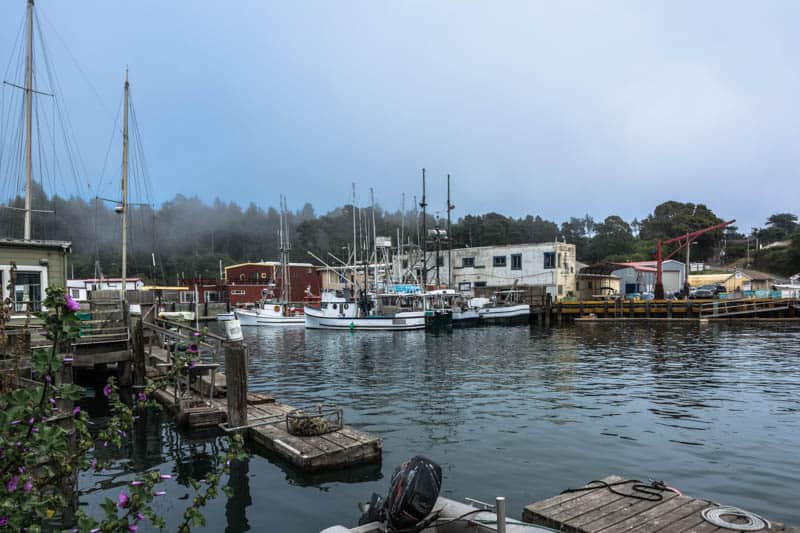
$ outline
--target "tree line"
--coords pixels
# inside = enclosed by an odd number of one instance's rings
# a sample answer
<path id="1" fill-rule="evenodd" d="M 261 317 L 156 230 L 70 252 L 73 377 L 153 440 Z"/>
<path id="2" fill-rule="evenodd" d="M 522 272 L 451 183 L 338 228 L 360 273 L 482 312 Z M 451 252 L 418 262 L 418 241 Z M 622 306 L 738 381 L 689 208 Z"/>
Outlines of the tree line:
<path id="1" fill-rule="evenodd" d="M 157 208 L 133 205 L 129 210 L 129 273 L 156 283 L 173 283 L 182 278 L 217 277 L 221 265 L 250 261 L 273 260 L 278 257 L 280 213 L 273 207 L 264 209 L 252 203 L 245 207 L 218 199 L 209 204 L 197 198 L 179 195 Z M 576 245 L 578 260 L 589 264 L 604 261 L 637 261 L 654 259 L 655 242 L 720 223 L 724 220 L 703 204 L 666 201 L 641 220 L 627 221 L 615 214 L 598 221 L 588 215 L 573 217 L 559 224 L 536 215 L 514 218 L 496 212 L 458 217 L 450 231 L 453 247 L 530 243 L 559 240 Z M 52 213 L 33 213 L 33 238 L 73 241 L 71 265 L 75 277 L 118 276 L 120 272 L 121 220 L 113 205 L 98 199 L 89 201 L 79 198 L 47 197 L 38 185 L 34 188 L 33 205 L 46 206 Z M 775 213 L 762 226 L 745 235 L 734 225 L 699 236 L 692 248 L 692 258 L 716 264 L 748 266 L 787 276 L 800 272 L 800 229 L 797 214 Z M 319 263 L 309 252 L 331 264 L 347 260 L 353 248 L 354 206 L 344 205 L 319 216 L 309 202 L 299 210 L 287 213 L 291 236 L 293 261 Z M 405 243 L 414 246 L 422 240 L 423 224 L 419 211 L 388 211 L 377 205 L 374 209 L 375 235 L 391 237 L 395 249 L 400 231 Z M 22 237 L 22 211 L 4 209 L 0 211 L 1 237 Z M 373 213 L 369 207 L 355 207 L 356 240 L 371 238 Z M 423 227 L 446 229 L 446 222 L 428 214 Z M 19 196 L 7 204 L 21 209 L 25 201 Z"/>

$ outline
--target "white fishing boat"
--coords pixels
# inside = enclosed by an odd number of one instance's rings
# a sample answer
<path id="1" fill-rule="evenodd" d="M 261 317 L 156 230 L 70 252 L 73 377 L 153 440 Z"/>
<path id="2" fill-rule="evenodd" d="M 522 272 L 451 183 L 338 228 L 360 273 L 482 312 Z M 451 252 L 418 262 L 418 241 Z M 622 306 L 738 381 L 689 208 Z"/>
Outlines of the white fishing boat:
<path id="1" fill-rule="evenodd" d="M 236 311 L 229 311 L 231 312 L 220 313 L 216 314 L 215 318 L 216 318 L 217 321 L 225 322 L 223 321 L 230 321 L 236 319 L 235 312 Z"/>
<path id="2" fill-rule="evenodd" d="M 304 323 L 303 309 L 292 304 L 284 304 L 273 302 L 263 302 L 260 307 L 249 309 L 237 309 L 234 311 L 235 315 L 240 321 L 241 325 L 252 326 L 287 325 Z"/>
<path id="3" fill-rule="evenodd" d="M 496 323 L 503 324 L 524 323 L 528 322 L 530 314 L 530 305 L 520 302 L 523 291 L 512 289 L 495 292 L 491 299 L 483 299 L 473 298 L 470 303 L 478 308 L 479 321 L 487 323 Z"/>
<path id="4" fill-rule="evenodd" d="M 437 289 L 425 293 L 426 301 L 426 308 L 428 308 L 428 299 L 430 298 L 433 303 L 433 309 L 445 309 L 449 310 L 453 327 L 465 327 L 477 325 L 479 321 L 479 316 L 478 309 L 481 305 L 473 305 L 472 301 L 467 299 L 460 293 L 452 289 Z M 488 303 L 490 299 L 484 299 L 484 303 Z"/>
<path id="5" fill-rule="evenodd" d="M 348 301 L 343 298 L 324 293 L 319 306 L 306 305 L 304 309 L 305 324 L 308 329 L 349 330 L 378 330 L 387 331 L 416 330 L 425 328 L 425 312 L 422 299 L 418 295 L 404 294 L 389 294 L 375 295 L 365 301 L 356 302 Z"/>

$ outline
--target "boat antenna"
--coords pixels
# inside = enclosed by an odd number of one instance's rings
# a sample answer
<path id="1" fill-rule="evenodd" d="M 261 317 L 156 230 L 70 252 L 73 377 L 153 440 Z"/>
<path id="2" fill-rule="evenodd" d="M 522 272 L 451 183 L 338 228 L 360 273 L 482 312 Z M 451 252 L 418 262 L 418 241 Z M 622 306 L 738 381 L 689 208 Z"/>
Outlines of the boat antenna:
<path id="1" fill-rule="evenodd" d="M 448 287 L 452 289 L 452 244 L 451 221 L 451 212 L 455 207 L 451 202 L 450 174 L 448 172 L 447 177 L 447 229 L 448 251 Z"/>

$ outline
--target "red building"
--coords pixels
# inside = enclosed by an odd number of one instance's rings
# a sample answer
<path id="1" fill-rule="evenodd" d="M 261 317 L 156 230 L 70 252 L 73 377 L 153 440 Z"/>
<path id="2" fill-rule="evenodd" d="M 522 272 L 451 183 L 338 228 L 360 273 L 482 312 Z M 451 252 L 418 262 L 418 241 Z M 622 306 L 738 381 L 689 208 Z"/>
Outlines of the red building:
<path id="1" fill-rule="evenodd" d="M 279 299 L 282 289 L 282 275 L 280 262 L 270 262 L 244 263 L 225 267 L 225 277 L 227 293 L 230 304 L 234 306 L 249 303 L 254 303 L 265 297 L 271 296 Z M 289 268 L 291 287 L 290 301 L 302 302 L 309 289 L 312 294 L 319 295 L 321 291 L 321 275 L 315 266 L 309 263 L 290 263 Z"/>

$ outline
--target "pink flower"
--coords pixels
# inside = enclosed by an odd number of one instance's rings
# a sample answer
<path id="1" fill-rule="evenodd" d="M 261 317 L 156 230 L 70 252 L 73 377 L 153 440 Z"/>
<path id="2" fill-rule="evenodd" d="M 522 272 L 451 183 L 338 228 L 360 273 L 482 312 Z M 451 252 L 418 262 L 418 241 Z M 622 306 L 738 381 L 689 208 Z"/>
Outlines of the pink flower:
<path id="1" fill-rule="evenodd" d="M 143 392 L 139 392 L 137 396 L 138 400 L 142 402 L 147 401 L 147 395 Z"/>
<path id="2" fill-rule="evenodd" d="M 103 394 L 107 397 L 109 397 L 113 390 L 113 389 L 110 384 L 108 384 L 103 387 Z"/>
<path id="3" fill-rule="evenodd" d="M 75 406 L 72 411 L 73 416 L 77 416 L 81 411 L 81 409 L 79 406 Z"/>
<path id="4" fill-rule="evenodd" d="M 30 493 L 33 487 L 33 483 L 31 479 L 29 478 L 28 478 L 25 483 L 23 487 L 24 492 L 26 493 Z"/>
<path id="5" fill-rule="evenodd" d="M 153 493 L 155 494 L 153 495 L 158 496 L 164 496 L 166 493 L 166 491 L 157 491 Z"/>
<path id="6" fill-rule="evenodd" d="M 129 499 L 128 495 L 124 492 L 120 492 L 118 496 L 118 504 L 117 504 L 119 508 L 126 508 L 129 502 Z"/>
<path id="7" fill-rule="evenodd" d="M 188 367 L 190 368 L 194 368 L 196 365 L 196 361 L 194 360 L 190 360 L 189 363 Z"/>
<path id="8" fill-rule="evenodd" d="M 194 337 L 199 337 L 201 335 L 200 332 L 195 331 L 193 334 Z"/>
<path id="9" fill-rule="evenodd" d="M 136 480 L 130 483 L 132 484 L 130 485 L 135 486 L 140 486 L 144 484 L 144 482 L 139 480 Z"/>
<path id="10" fill-rule="evenodd" d="M 94 470 L 98 469 L 97 468 L 97 464 L 98 464 L 97 458 L 93 458 L 91 462 L 90 467 Z"/>
<path id="11" fill-rule="evenodd" d="M 80 310 L 80 304 L 73 299 L 70 295 L 66 295 L 65 300 L 65 307 L 69 312 L 75 312 Z"/>
<path id="12" fill-rule="evenodd" d="M 136 516 L 137 521 L 142 521 L 146 520 L 146 517 L 140 512 L 138 512 Z"/>
<path id="13" fill-rule="evenodd" d="M 129 524 L 128 529 L 129 531 L 134 533 L 138 530 L 138 526 L 134 524 L 130 525 Z"/>
<path id="14" fill-rule="evenodd" d="M 3 516 L 1 517 L 0 518 L 0 527 L 4 527 L 8 524 L 9 520 L 7 516 Z"/>
<path id="15" fill-rule="evenodd" d="M 161 474 L 159 479 L 166 480 L 172 479 L 172 476 L 168 474 Z"/>
<path id="16" fill-rule="evenodd" d="M 10 493 L 14 492 L 17 488 L 20 475 L 13 475 L 7 483 L 6 486 L 8 492 Z"/>
<path id="17" fill-rule="evenodd" d="M 198 353 L 198 346 L 195 344 L 190 344 L 187 350 L 190 353 Z"/>

